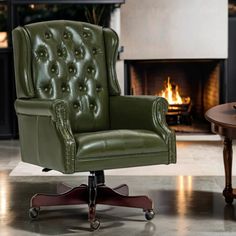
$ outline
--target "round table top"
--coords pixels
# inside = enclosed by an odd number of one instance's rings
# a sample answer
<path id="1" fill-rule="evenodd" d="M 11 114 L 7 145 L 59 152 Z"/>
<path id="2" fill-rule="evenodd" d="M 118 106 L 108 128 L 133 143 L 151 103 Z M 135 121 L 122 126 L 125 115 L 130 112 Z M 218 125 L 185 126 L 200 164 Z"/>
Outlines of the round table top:
<path id="1" fill-rule="evenodd" d="M 227 103 L 215 106 L 208 110 L 205 115 L 206 119 L 211 122 L 222 127 L 229 128 L 236 128 L 236 102 L 231 102 L 233 103 Z M 235 105 L 235 109 L 234 107 Z"/>

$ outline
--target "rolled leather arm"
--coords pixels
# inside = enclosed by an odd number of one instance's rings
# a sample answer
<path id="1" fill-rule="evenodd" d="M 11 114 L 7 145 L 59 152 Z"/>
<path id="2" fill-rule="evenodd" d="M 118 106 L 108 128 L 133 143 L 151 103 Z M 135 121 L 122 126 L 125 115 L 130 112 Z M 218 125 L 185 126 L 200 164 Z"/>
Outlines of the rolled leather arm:
<path id="1" fill-rule="evenodd" d="M 110 109 L 111 129 L 144 129 L 149 130 L 155 132 L 162 137 L 165 142 L 169 147 L 170 152 L 169 157 L 171 162 L 175 162 L 176 155 L 175 134 L 172 130 L 170 130 L 167 124 L 165 115 L 168 110 L 168 103 L 165 98 L 154 96 L 111 96 L 110 99 Z"/>
<path id="2" fill-rule="evenodd" d="M 15 102 L 15 107 L 19 122 L 19 128 L 22 129 L 22 137 L 20 137 L 22 142 L 26 140 L 36 139 L 38 143 L 37 147 L 27 147 L 28 150 L 22 150 L 22 158 L 34 164 L 60 171 L 64 173 L 74 173 L 74 164 L 76 152 L 76 146 L 69 121 L 67 103 L 62 100 L 51 100 L 29 99 L 17 99 Z M 31 126 L 31 130 L 26 130 L 29 125 L 24 125 L 30 122 Z"/>
<path id="3" fill-rule="evenodd" d="M 111 128 L 115 129 L 119 128 L 138 129 L 145 129 L 155 131 L 162 132 L 161 126 L 166 126 L 165 115 L 168 109 L 168 104 L 166 100 L 162 97 L 150 96 L 114 96 L 110 98 L 110 110 L 111 124 Z"/>
<path id="4" fill-rule="evenodd" d="M 66 103 L 62 100 L 54 100 L 26 99 L 16 99 L 15 104 L 15 109 L 17 114 L 28 115 L 48 116 L 52 116 L 51 117 L 55 122 L 56 118 L 56 112 L 55 114 L 56 109 L 55 109 L 58 104 L 63 104 L 63 102 L 65 107 L 66 105 Z"/>

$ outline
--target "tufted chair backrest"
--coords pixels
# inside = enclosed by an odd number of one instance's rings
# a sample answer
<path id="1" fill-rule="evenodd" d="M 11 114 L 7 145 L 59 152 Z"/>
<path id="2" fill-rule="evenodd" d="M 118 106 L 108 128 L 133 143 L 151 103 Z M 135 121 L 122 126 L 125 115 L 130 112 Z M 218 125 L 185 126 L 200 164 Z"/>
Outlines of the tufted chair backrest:
<path id="1" fill-rule="evenodd" d="M 16 82 L 17 98 L 24 98 L 57 99 L 62 99 L 68 101 L 69 115 L 73 132 L 84 132 L 109 129 L 109 96 L 120 94 L 119 86 L 117 82 L 115 70 L 115 65 L 117 53 L 118 37 L 112 30 L 93 25 L 87 23 L 59 20 L 61 21 L 50 21 L 31 24 L 15 29 L 13 33 L 14 53 Z"/>

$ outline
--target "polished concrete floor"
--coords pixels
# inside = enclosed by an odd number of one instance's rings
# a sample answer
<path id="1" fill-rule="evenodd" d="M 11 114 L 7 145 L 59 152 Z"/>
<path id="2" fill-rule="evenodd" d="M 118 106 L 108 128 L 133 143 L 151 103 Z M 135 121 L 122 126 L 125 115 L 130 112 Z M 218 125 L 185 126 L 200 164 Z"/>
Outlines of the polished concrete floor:
<path id="1" fill-rule="evenodd" d="M 69 235 L 101 235 L 118 236 L 135 235 L 152 236 L 156 235 L 165 236 L 182 236 L 215 235 L 219 236 L 230 235 L 236 235 L 236 209 L 235 204 L 231 205 L 226 205 L 222 196 L 222 190 L 224 186 L 224 176 L 129 176 L 107 176 L 106 183 L 110 186 L 115 186 L 126 182 L 130 187 L 130 194 L 146 194 L 153 199 L 156 216 L 152 221 L 148 222 L 144 219 L 144 215 L 142 210 L 117 207 L 98 206 L 97 216 L 101 221 L 101 227 L 99 231 L 95 232 L 90 232 L 87 220 L 87 206 L 65 208 L 63 207 L 58 208 L 42 209 L 39 218 L 33 221 L 29 220 L 28 216 L 29 200 L 32 195 L 37 192 L 44 192 L 51 193 L 56 192 L 57 185 L 62 182 L 75 186 L 81 183 L 87 182 L 86 176 L 68 177 L 55 176 L 53 177 L 39 177 L 29 176 L 23 177 L 9 176 L 10 171 L 19 161 L 19 147 L 17 142 L 1 142 L 0 143 L 0 236 Z M 234 181 L 236 184 L 236 177 Z"/>

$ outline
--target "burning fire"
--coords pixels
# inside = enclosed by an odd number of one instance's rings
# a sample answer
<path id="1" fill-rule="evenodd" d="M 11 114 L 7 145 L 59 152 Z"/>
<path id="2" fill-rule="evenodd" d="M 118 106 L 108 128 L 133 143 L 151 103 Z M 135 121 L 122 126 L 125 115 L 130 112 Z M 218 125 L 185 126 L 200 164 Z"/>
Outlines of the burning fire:
<path id="1" fill-rule="evenodd" d="M 186 104 L 190 102 L 190 98 L 189 97 L 183 98 L 180 96 L 179 91 L 178 85 L 174 85 L 170 83 L 170 77 L 168 77 L 167 83 L 164 90 L 163 89 L 159 95 L 160 96 L 164 97 L 171 105 L 174 104 Z"/>

